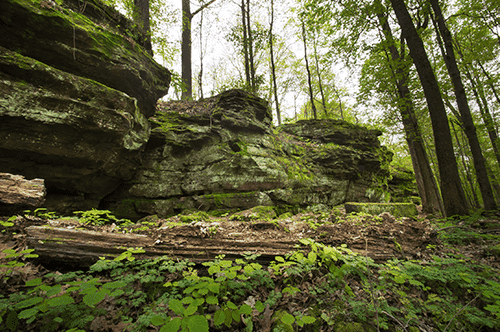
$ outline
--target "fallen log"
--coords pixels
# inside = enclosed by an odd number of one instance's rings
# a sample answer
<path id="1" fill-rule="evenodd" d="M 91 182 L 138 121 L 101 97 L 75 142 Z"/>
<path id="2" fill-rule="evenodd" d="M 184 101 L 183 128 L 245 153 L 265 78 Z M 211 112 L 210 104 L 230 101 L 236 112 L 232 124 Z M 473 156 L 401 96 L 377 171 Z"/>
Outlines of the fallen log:
<path id="1" fill-rule="evenodd" d="M 29 209 L 41 206 L 45 201 L 45 197 L 46 193 L 43 179 L 38 179 L 26 180 L 23 176 L 6 173 L 0 173 L 0 215 L 11 215 L 16 213 L 25 209 Z"/>
<path id="2" fill-rule="evenodd" d="M 141 247 L 145 252 L 133 256 L 139 259 L 156 257 L 165 255 L 178 258 L 186 258 L 196 263 L 214 260 L 218 256 L 223 254 L 228 259 L 241 258 L 243 254 L 260 254 L 257 263 L 268 264 L 278 255 L 284 255 L 292 251 L 297 243 L 293 241 L 277 241 L 273 243 L 265 242 L 248 242 L 231 239 L 225 240 L 213 240 L 209 238 L 188 238 L 184 241 L 172 243 L 160 243 L 145 235 L 116 233 L 106 233 L 86 230 L 41 226 L 31 226 L 26 229 L 28 247 L 35 250 L 39 257 L 40 263 L 82 269 L 87 268 L 103 257 L 113 259 L 129 248 Z"/>

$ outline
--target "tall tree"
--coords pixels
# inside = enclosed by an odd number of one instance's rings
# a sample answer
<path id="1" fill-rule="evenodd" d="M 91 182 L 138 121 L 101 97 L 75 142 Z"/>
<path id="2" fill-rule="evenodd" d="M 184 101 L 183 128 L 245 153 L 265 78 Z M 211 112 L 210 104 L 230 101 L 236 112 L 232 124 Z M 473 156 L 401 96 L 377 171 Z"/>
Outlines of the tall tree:
<path id="1" fill-rule="evenodd" d="M 392 75 L 397 87 L 397 92 L 400 100 L 399 107 L 406 139 L 416 179 L 417 186 L 422 202 L 423 211 L 429 213 L 442 213 L 442 204 L 434 175 L 431 168 L 415 113 L 412 98 L 408 84 L 409 80 L 409 68 L 404 62 L 404 46 L 401 47 L 401 53 L 397 49 L 385 9 L 379 0 L 375 0 L 375 6 L 377 15 L 392 61 Z"/>
<path id="2" fill-rule="evenodd" d="M 430 0 L 431 5 L 435 15 L 434 19 L 437 24 L 437 34 L 443 39 L 438 38 L 438 41 L 441 45 L 443 41 L 445 47 L 441 46 L 442 54 L 450 77 L 453 84 L 455 96 L 460 114 L 460 120 L 468 140 L 473 159 L 476 175 L 484 205 L 486 210 L 496 210 L 496 205 L 487 172 L 485 161 L 479 141 L 477 136 L 475 124 L 474 124 L 469 106 L 467 97 L 455 56 L 453 45 L 453 40 L 450 32 L 445 22 L 438 0 Z"/>
<path id="3" fill-rule="evenodd" d="M 181 76 L 182 82 L 182 99 L 188 100 L 192 99 L 192 53 L 191 28 L 192 18 L 217 0 L 210 0 L 209 2 L 202 4 L 195 12 L 191 12 L 190 0 L 182 0 L 182 44 L 181 48 L 182 54 L 182 72 Z"/>
<path id="4" fill-rule="evenodd" d="M 454 153 L 452 139 L 446 111 L 438 83 L 426 52 L 424 46 L 423 42 L 418 33 L 406 6 L 404 0 L 390 0 L 392 6 L 400 26 L 402 30 L 402 34 L 406 41 L 412 58 L 418 73 L 424 92 L 432 124 L 439 169 L 442 195 L 445 216 L 460 215 L 467 215 L 469 212 L 467 203 L 459 175 L 457 163 Z"/>
<path id="5" fill-rule="evenodd" d="M 312 79 L 309 64 L 307 52 L 307 38 L 305 26 L 305 22 L 302 20 L 301 24 L 302 32 L 302 37 L 304 49 L 304 56 L 306 67 L 308 83 L 309 95 L 309 97 L 314 119 L 317 119 L 317 111 L 315 105 L 313 90 L 312 85 Z"/>
<path id="6" fill-rule="evenodd" d="M 136 23 L 139 27 L 143 35 L 141 45 L 152 57 L 153 55 L 151 39 L 150 14 L 150 7 L 149 9 L 150 1 L 148 0 L 134 0 L 133 13 L 134 19 Z"/>
<path id="7" fill-rule="evenodd" d="M 273 41 L 274 37 L 273 33 L 274 17 L 274 0 L 271 0 L 270 9 L 270 18 L 269 37 L 270 61 L 271 67 L 272 83 L 272 87 L 274 94 L 275 103 L 276 111 L 277 115 L 278 125 L 281 125 L 281 115 L 279 107 L 279 103 L 277 87 L 276 71 L 274 57 L 274 43 Z"/>

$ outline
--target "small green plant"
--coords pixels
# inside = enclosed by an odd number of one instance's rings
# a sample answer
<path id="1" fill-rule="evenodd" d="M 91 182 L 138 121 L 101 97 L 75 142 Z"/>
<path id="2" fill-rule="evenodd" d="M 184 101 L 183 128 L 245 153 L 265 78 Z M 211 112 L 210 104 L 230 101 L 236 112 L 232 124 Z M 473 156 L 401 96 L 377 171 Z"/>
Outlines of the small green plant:
<path id="1" fill-rule="evenodd" d="M 119 219 L 112 214 L 110 210 L 98 210 L 93 208 L 92 210 L 82 211 L 75 211 L 74 213 L 80 216 L 79 222 L 86 225 L 89 224 L 100 226 L 113 223 L 118 224 L 131 224 L 130 220 L 126 219 Z"/>
<path id="2" fill-rule="evenodd" d="M 38 208 L 33 211 L 29 210 L 25 210 L 23 211 L 26 217 L 31 216 L 38 218 L 40 218 L 46 220 L 53 219 L 57 218 L 56 213 L 57 212 L 49 212 L 47 208 Z"/>
<path id="3" fill-rule="evenodd" d="M 25 265 L 25 263 L 18 260 L 20 259 L 35 258 L 39 255 L 31 253 L 35 250 L 33 249 L 27 249 L 17 252 L 13 249 L 6 249 L 2 251 L 5 255 L 6 253 L 5 259 L 10 261 L 0 264 L 0 268 L 7 268 L 4 277 L 6 280 L 13 273 L 16 268 L 19 268 Z"/>
<path id="4" fill-rule="evenodd" d="M 0 226 L 8 228 L 14 226 L 14 222 L 17 218 L 17 216 L 12 216 L 6 221 L 0 220 Z M 6 230 L 7 229 L 3 229 L 2 232 L 5 232 Z"/>

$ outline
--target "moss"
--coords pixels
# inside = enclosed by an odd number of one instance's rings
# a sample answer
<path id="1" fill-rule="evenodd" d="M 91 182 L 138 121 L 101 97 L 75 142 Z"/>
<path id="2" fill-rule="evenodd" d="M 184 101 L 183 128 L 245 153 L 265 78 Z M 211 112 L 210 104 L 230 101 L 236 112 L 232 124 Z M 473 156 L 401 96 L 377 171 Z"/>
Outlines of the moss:
<path id="1" fill-rule="evenodd" d="M 411 203 L 359 203 L 351 202 L 345 204 L 346 213 L 356 212 L 357 213 L 366 213 L 374 215 L 377 215 L 384 212 L 388 212 L 396 217 L 413 217 L 419 215 L 415 205 Z"/>
<path id="2" fill-rule="evenodd" d="M 336 332 L 373 332 L 377 330 L 373 327 L 364 325 L 360 323 L 356 322 L 339 322 L 336 326 Z"/>

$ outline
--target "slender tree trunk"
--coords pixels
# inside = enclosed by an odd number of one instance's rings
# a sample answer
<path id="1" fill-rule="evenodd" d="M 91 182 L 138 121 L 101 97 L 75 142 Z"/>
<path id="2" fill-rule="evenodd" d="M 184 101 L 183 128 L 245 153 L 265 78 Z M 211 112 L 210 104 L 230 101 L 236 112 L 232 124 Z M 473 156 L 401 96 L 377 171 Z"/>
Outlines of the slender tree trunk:
<path id="1" fill-rule="evenodd" d="M 465 196 L 459 174 L 456 160 L 454 155 L 452 139 L 446 111 L 437 81 L 427 55 L 422 41 L 415 27 L 406 7 L 404 0 L 390 0 L 402 30 L 403 35 L 406 40 L 410 50 L 410 54 L 416 67 L 426 98 L 433 129 L 437 157 L 438 159 L 441 187 L 445 216 L 460 215 L 466 215 L 469 213 Z"/>
<path id="2" fill-rule="evenodd" d="M 182 59 L 181 63 L 182 71 L 181 77 L 182 83 L 182 100 L 190 100 L 193 98 L 192 93 L 192 61 L 191 28 L 192 18 L 211 4 L 217 0 L 212 0 L 204 4 L 199 8 L 195 12 L 191 13 L 190 0 L 182 0 L 182 37 L 181 44 Z"/>
<path id="3" fill-rule="evenodd" d="M 308 80 L 309 94 L 311 106 L 313 113 L 314 119 L 317 119 L 317 112 L 314 101 L 312 83 L 311 74 L 308 60 L 307 51 L 307 41 L 305 28 L 305 24 L 306 23 L 302 22 L 302 35 L 304 46 L 304 55 Z"/>
<path id="4" fill-rule="evenodd" d="M 203 61 L 204 57 L 203 48 L 203 33 L 202 35 L 203 29 L 203 10 L 200 14 L 200 33 L 199 37 L 200 45 L 200 70 L 198 76 L 199 96 L 200 100 L 204 98 L 203 91 Z"/>
<path id="5" fill-rule="evenodd" d="M 192 84 L 191 45 L 191 24 L 192 16 L 190 6 L 190 0 L 182 0 L 182 43 L 181 47 L 182 55 L 182 100 L 192 100 Z"/>
<path id="6" fill-rule="evenodd" d="M 248 48 L 248 42 L 246 18 L 246 9 L 245 0 L 242 0 L 241 7 L 242 13 L 241 11 L 242 19 L 243 41 L 243 52 L 244 58 L 245 72 L 245 76 L 246 82 L 249 88 L 251 86 L 250 71 L 249 61 Z"/>
<path id="7" fill-rule="evenodd" d="M 467 163 L 465 154 L 466 154 L 465 148 L 460 139 L 458 133 L 458 131 L 455 126 L 454 121 L 451 121 L 452 126 L 455 137 L 460 155 L 460 159 L 462 163 L 464 177 L 467 181 L 469 185 L 470 190 L 469 199 L 470 204 L 476 208 L 480 208 L 479 200 L 476 193 L 474 186 L 474 182 L 472 179 L 470 168 Z M 465 192 L 467 193 L 467 189 Z M 460 128 L 460 123 L 459 126 Z"/>
<path id="8" fill-rule="evenodd" d="M 318 85 L 320 92 L 320 93 L 322 100 L 323 111 L 325 115 L 326 118 L 328 118 L 328 114 L 324 92 L 322 83 L 322 79 L 319 64 L 319 60 L 317 52 L 316 36 L 315 35 L 313 44 L 314 48 L 314 57 L 316 66 L 316 70 L 318 78 Z"/>
<path id="9" fill-rule="evenodd" d="M 494 126 L 493 120 L 489 111 L 488 102 L 484 95 L 484 91 L 480 85 L 476 81 L 466 66 L 466 75 L 469 80 L 478 106 L 489 136 L 498 165 L 500 166 L 500 152 L 498 144 L 498 136 Z"/>
<path id="10" fill-rule="evenodd" d="M 387 17 L 380 2 L 377 0 L 379 11 L 378 18 L 382 28 L 385 38 L 389 45 L 389 49 L 395 69 L 392 69 L 393 73 L 393 78 L 397 86 L 397 90 L 399 97 L 404 103 L 399 107 L 406 138 L 409 149 L 416 180 L 417 186 L 422 202 L 422 206 L 423 212 L 440 214 L 444 212 L 438 188 L 429 161 L 424 145 L 416 116 L 415 117 L 414 107 L 408 85 L 408 70 L 402 66 L 402 56 L 397 49 L 394 40 L 390 26 L 389 26 Z"/>
<path id="11" fill-rule="evenodd" d="M 147 53 L 153 56 L 152 46 L 151 39 L 150 16 L 149 5 L 149 0 L 134 0 L 134 18 L 141 30 L 143 35 L 142 42 L 141 46 L 145 49 Z"/>
<path id="12" fill-rule="evenodd" d="M 461 117 L 460 118 L 466 135 L 468 140 L 473 159 L 477 182 L 478 182 L 485 210 L 496 210 L 497 206 L 493 196 L 491 185 L 488 176 L 484 158 L 477 134 L 475 125 L 473 121 L 461 75 L 457 64 L 453 47 L 451 34 L 446 25 L 444 19 L 438 0 L 429 0 L 433 9 L 441 37 L 443 38 L 445 51 L 443 55 L 449 75 L 453 83 L 456 100 Z"/>
<path id="13" fill-rule="evenodd" d="M 273 87 L 275 103 L 276 111 L 277 115 L 278 125 L 281 125 L 281 117 L 278 98 L 277 87 L 276 74 L 274 58 L 273 43 L 273 35 L 274 13 L 274 0 L 271 0 L 271 16 L 269 32 L 269 39 L 270 55 L 271 67 L 273 83 Z"/>
<path id="14" fill-rule="evenodd" d="M 250 15 L 250 0 L 247 0 L 246 5 L 247 6 L 246 13 L 247 22 L 246 27 L 247 25 L 248 45 L 248 49 L 250 72 L 251 85 L 251 89 L 252 93 L 256 93 L 257 91 L 256 81 L 255 74 L 254 53 L 253 50 L 253 39 L 251 26 Z"/>

